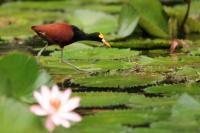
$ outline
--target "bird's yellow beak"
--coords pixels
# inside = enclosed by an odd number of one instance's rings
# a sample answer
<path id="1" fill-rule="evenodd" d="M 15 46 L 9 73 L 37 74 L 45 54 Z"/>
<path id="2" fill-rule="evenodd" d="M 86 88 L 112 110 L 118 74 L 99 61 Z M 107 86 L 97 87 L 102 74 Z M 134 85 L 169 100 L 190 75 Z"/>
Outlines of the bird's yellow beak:
<path id="1" fill-rule="evenodd" d="M 102 39 L 103 44 L 108 47 L 111 47 L 110 43 L 108 42 L 104 39 Z"/>
<path id="2" fill-rule="evenodd" d="M 104 45 L 108 47 L 111 47 L 110 43 L 105 40 L 103 34 L 101 34 L 100 33 L 99 38 L 101 38 Z"/>

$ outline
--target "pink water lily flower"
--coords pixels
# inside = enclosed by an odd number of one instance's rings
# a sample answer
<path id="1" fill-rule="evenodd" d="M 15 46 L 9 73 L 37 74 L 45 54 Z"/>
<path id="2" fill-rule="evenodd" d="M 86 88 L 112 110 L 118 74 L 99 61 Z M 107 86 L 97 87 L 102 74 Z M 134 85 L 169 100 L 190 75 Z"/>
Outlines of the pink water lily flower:
<path id="1" fill-rule="evenodd" d="M 66 128 L 68 128 L 71 126 L 71 122 L 80 122 L 81 120 L 81 116 L 73 111 L 74 109 L 78 107 L 80 102 L 80 98 L 78 97 L 74 97 L 70 98 L 71 93 L 72 93 L 71 89 L 67 89 L 64 91 L 60 91 L 57 85 L 54 85 L 51 90 L 46 86 L 42 86 L 40 92 L 35 91 L 33 94 L 34 98 L 37 100 L 38 104 L 30 106 L 30 111 L 39 116 L 47 116 L 45 124 L 45 126 L 51 133 L 55 128 L 55 127 L 60 125 Z"/>

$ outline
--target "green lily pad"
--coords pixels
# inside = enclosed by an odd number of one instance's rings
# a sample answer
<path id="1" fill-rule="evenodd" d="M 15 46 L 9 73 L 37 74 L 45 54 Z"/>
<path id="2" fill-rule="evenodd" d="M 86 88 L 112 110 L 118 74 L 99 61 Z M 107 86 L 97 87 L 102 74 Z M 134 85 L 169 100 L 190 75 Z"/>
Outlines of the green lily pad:
<path id="1" fill-rule="evenodd" d="M 97 113 L 94 115 L 88 116 L 84 118 L 82 122 L 75 125 L 71 128 L 68 131 L 68 132 L 73 133 L 80 132 L 80 131 L 84 133 L 99 133 L 103 131 L 108 132 L 114 132 L 112 131 L 119 133 L 117 132 L 131 131 L 129 127 L 128 129 L 128 125 L 139 125 L 146 124 L 151 122 L 156 121 L 160 119 L 165 118 L 169 115 L 168 114 L 166 111 L 160 110 L 161 111 L 156 110 L 152 111 L 153 110 L 145 110 L 145 113 L 146 115 L 143 114 L 144 110 L 115 110 L 113 111 L 106 111 Z M 112 125 L 113 126 L 108 126 L 108 125 Z M 64 131 L 62 130 L 57 130 L 60 131 Z"/>
<path id="2" fill-rule="evenodd" d="M 200 88 L 200 84 L 198 83 L 193 83 L 189 84 L 177 84 L 167 85 L 155 86 L 149 87 L 145 89 L 145 92 L 152 93 L 158 94 L 157 93 L 170 96 L 175 95 L 179 95 L 185 93 L 187 93 L 193 95 L 198 95 L 199 93 Z"/>
<path id="3" fill-rule="evenodd" d="M 96 113 L 94 116 L 90 116 L 87 118 L 85 118 L 91 121 L 93 121 L 95 120 L 100 123 L 111 124 L 127 124 L 136 125 L 140 124 L 154 121 L 159 119 L 168 117 L 169 113 L 167 111 L 161 110 L 146 110 L 140 109 L 142 110 L 120 110 L 108 111 Z M 146 112 L 146 115 L 145 115 L 141 112 Z M 94 124 L 96 124 L 95 122 Z"/>
<path id="4" fill-rule="evenodd" d="M 176 97 L 146 97 L 143 95 L 131 95 L 131 97 L 129 99 L 128 105 L 129 107 L 138 108 L 155 108 L 155 107 L 159 108 L 157 107 L 162 108 L 167 108 L 165 109 L 169 108 L 169 109 L 173 106 L 177 99 Z"/>
<path id="5" fill-rule="evenodd" d="M 87 124 L 81 124 L 77 126 L 75 125 L 69 129 L 67 129 L 67 132 L 70 133 L 75 133 L 79 132 L 84 133 L 95 133 L 93 132 L 98 133 L 107 132 L 114 133 L 123 132 L 128 131 L 126 132 L 130 131 L 130 128 L 128 127 L 123 126 L 119 124 L 115 124 L 114 126 L 114 124 L 111 126 L 107 124 L 102 124 L 102 122 L 99 126 L 98 123 L 94 125 L 93 124 L 91 129 L 90 123 Z M 55 130 L 55 133 L 66 133 L 66 129 L 63 128 L 59 128 Z M 92 123 L 96 123 L 95 121 Z"/>
<path id="6" fill-rule="evenodd" d="M 195 56 L 190 56 L 180 55 L 176 56 L 177 55 L 173 56 L 161 57 L 153 58 L 142 56 L 139 59 L 138 64 L 143 65 L 144 65 L 145 70 L 153 72 L 155 71 L 159 72 L 159 71 L 163 72 L 164 71 L 172 71 L 174 69 L 185 70 L 183 69 L 186 68 L 190 68 L 188 67 L 194 68 L 193 71 L 194 69 L 193 74 L 196 70 L 197 73 L 198 71 L 197 67 L 199 66 L 199 58 Z M 183 67 L 184 65 L 185 67 Z M 188 69 L 185 69 L 186 70 Z M 181 71 L 180 72 L 181 74 Z"/>
<path id="7" fill-rule="evenodd" d="M 79 43 L 75 43 L 75 44 L 65 47 L 64 51 L 64 55 L 65 59 L 86 60 L 101 60 L 106 59 L 104 60 L 113 59 L 127 59 L 135 56 L 139 54 L 139 52 L 137 51 L 133 51 L 129 49 L 125 49 L 109 48 L 100 48 L 84 47 L 85 46 Z M 56 57 L 60 57 L 61 56 L 61 52 L 60 51 L 56 51 L 51 54 L 51 55 Z"/>
<path id="8" fill-rule="evenodd" d="M 178 68 L 180 69 L 175 73 L 174 77 L 179 78 L 185 78 L 187 80 L 194 81 L 198 81 L 200 78 L 200 70 L 198 66 L 193 67 L 189 67 L 185 66 L 185 67 Z M 195 68 L 196 67 L 198 68 Z"/>
<path id="9" fill-rule="evenodd" d="M 123 41 L 111 42 L 112 47 L 119 48 L 127 48 L 143 50 L 161 49 L 168 49 L 170 46 L 170 40 L 158 39 L 129 39 L 131 40 Z"/>
<path id="10" fill-rule="evenodd" d="M 195 117 L 195 115 L 200 114 L 200 103 L 197 101 L 191 96 L 186 93 L 184 94 L 179 98 L 177 102 L 172 109 L 172 112 L 171 117 L 174 118 L 180 119 L 184 118 L 186 119 L 190 119 Z"/>
<path id="11" fill-rule="evenodd" d="M 30 10 L 45 10 L 49 11 L 47 10 L 65 9 L 67 7 L 75 7 L 79 6 L 79 3 L 75 1 L 47 1 L 49 2 L 41 1 L 25 1 L 21 2 L 16 2 L 4 3 L 2 6 L 3 9 L 9 9 L 7 8 L 16 9 L 25 10 L 23 9 Z M 41 6 L 41 5 L 45 5 L 46 6 Z"/>
<path id="12" fill-rule="evenodd" d="M 10 10 L 10 8 L 3 11 L 2 15 L 0 12 L 0 20 L 2 20 L 0 23 L 0 29 L 1 27 L 0 35 L 3 39 L 4 38 L 8 39 L 16 37 L 25 38 L 34 34 L 35 33 L 31 30 L 31 26 L 41 24 L 45 21 L 49 22 L 51 21 L 64 19 L 62 18 L 66 17 L 60 13 L 54 12 L 56 13 L 49 12 L 51 13 L 46 12 L 42 12 L 29 10 L 30 11 L 23 12 L 19 10 L 14 10 L 16 9 Z M 30 14 L 34 14 L 35 15 L 30 15 Z"/>
<path id="13" fill-rule="evenodd" d="M 124 70 L 132 68 L 135 64 L 131 62 L 120 60 L 121 61 L 117 60 L 69 60 L 70 63 L 80 68 L 96 72 L 104 72 L 110 70 Z M 41 60 L 41 62 L 46 69 L 48 69 L 51 74 L 62 74 L 60 75 L 66 74 L 68 75 L 75 74 L 78 72 L 72 67 L 67 64 L 63 63 L 60 62 L 60 58 L 44 57 L 42 57 Z"/>
<path id="14" fill-rule="evenodd" d="M 158 133 L 175 133 L 179 132 L 188 133 L 188 132 L 195 133 L 199 131 L 199 126 L 198 126 L 200 121 L 199 120 L 200 104 L 192 97 L 186 94 L 183 94 L 174 105 L 171 111 L 171 116 L 167 119 L 152 123 L 150 126 L 150 128 L 137 128 L 132 131 L 135 133 L 149 133 L 153 132 Z M 180 122 L 180 121 L 184 121 L 185 122 Z"/>
<path id="15" fill-rule="evenodd" d="M 148 73 L 150 74 L 140 73 L 125 74 L 121 73 L 118 74 L 104 75 L 100 75 L 88 77 L 80 78 L 75 78 L 72 82 L 76 84 L 80 84 L 81 86 L 90 87 L 96 87 L 100 89 L 103 88 L 128 88 L 138 86 L 145 86 L 149 84 L 154 84 L 157 82 L 162 80 L 164 78 L 160 75 L 158 74 L 154 74 Z"/>
<path id="16" fill-rule="evenodd" d="M 200 56 L 200 48 L 195 48 L 190 50 L 190 54 L 193 56 Z"/>
<path id="17" fill-rule="evenodd" d="M 0 113 L 1 121 L 0 132 L 5 133 L 9 133 L 13 132 L 18 133 L 26 132 L 35 133 L 46 133 L 47 131 L 43 128 L 42 127 L 41 122 L 39 122 L 39 120 L 34 117 L 34 116 L 29 110 L 28 106 L 25 105 L 16 101 L 4 97 L 0 97 Z M 16 124 L 13 124 L 14 123 Z"/>
<path id="18" fill-rule="evenodd" d="M 115 0 L 116 1 L 101 1 L 97 2 L 96 0 L 94 1 L 88 1 L 84 0 L 80 1 L 67 1 L 63 0 L 59 1 L 54 1 L 50 0 L 52 1 L 48 1 L 48 3 L 44 1 L 30 1 L 16 2 L 2 3 L 4 4 L 0 7 L 4 8 L 1 10 L 10 9 L 18 9 L 23 11 L 24 10 L 28 11 L 26 10 L 44 11 L 64 11 L 68 12 L 73 10 L 76 9 L 80 9 L 80 5 L 82 9 L 87 9 L 91 10 L 102 11 L 112 13 L 116 13 L 120 12 L 120 8 L 121 6 L 117 4 L 113 4 L 114 3 L 119 3 Z M 105 4 L 98 4 L 100 3 L 107 3 Z M 41 5 L 45 5 L 46 6 L 41 6 Z M 84 6 L 81 5 L 84 4 Z M 112 4 L 110 4 L 111 2 Z"/>
<path id="19" fill-rule="evenodd" d="M 39 66 L 36 61 L 34 57 L 21 53 L 13 53 L 3 57 L 0 61 L 0 69 L 1 79 L 3 79 L 4 83 L 4 87 L 6 86 L 6 88 L 2 88 L 1 89 L 9 95 L 13 96 L 17 98 L 23 99 L 24 97 L 29 96 L 31 95 L 33 90 L 38 89 L 41 85 L 48 84 L 50 81 L 50 76 L 46 73 L 39 70 Z"/>
<path id="20" fill-rule="evenodd" d="M 94 92 L 88 93 L 84 92 L 80 92 L 78 93 L 74 93 L 75 96 L 77 96 L 81 97 L 81 107 L 102 107 L 106 106 L 121 105 L 125 105 L 129 100 L 130 95 L 127 93 L 123 93 L 107 92 Z"/>

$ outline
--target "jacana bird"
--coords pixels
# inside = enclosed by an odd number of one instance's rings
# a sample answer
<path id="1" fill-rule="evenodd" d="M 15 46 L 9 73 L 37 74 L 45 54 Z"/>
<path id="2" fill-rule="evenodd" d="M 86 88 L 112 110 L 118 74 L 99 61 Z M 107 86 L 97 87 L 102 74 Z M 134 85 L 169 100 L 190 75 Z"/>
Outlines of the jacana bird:
<path id="1" fill-rule="evenodd" d="M 76 69 L 80 69 L 79 68 L 73 65 L 68 62 L 64 61 L 63 56 L 63 50 L 64 46 L 69 45 L 75 42 L 83 40 L 88 40 L 102 42 L 105 46 L 110 47 L 111 47 L 109 43 L 105 40 L 103 34 L 102 34 L 98 32 L 90 33 L 86 33 L 81 30 L 77 27 L 76 26 L 65 23 L 53 23 L 49 24 L 46 24 L 34 26 L 31 27 L 40 37 L 47 41 L 47 45 L 38 52 L 38 58 L 44 50 L 45 50 L 48 45 L 59 45 L 61 49 L 61 61 L 70 65 L 76 68 Z"/>

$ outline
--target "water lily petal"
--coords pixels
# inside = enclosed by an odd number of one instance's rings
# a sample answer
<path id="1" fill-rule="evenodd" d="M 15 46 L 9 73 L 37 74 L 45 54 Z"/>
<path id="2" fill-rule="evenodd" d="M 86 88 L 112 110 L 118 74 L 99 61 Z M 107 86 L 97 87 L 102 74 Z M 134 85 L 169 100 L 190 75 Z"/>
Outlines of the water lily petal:
<path id="1" fill-rule="evenodd" d="M 60 114 L 62 118 L 66 119 L 70 121 L 76 122 L 80 122 L 82 119 L 80 115 L 74 112 L 67 112 L 69 113 L 61 114 Z"/>
<path id="2" fill-rule="evenodd" d="M 55 125 L 52 120 L 51 117 L 49 117 L 46 119 L 45 126 L 48 130 L 50 132 L 51 132 L 55 129 Z"/>
<path id="3" fill-rule="evenodd" d="M 72 90 L 70 89 L 66 89 L 63 93 L 61 97 L 61 103 L 62 105 L 61 106 L 65 105 L 67 103 L 72 92 Z"/>
<path id="4" fill-rule="evenodd" d="M 48 87 L 44 85 L 41 87 L 41 94 L 45 99 L 47 101 L 51 100 L 50 99 L 50 95 L 51 97 L 50 92 L 50 91 Z"/>
<path id="5" fill-rule="evenodd" d="M 61 111 L 62 112 L 71 111 L 78 107 L 80 102 L 80 97 L 74 97 L 70 99 L 69 99 L 67 103 L 66 104 L 62 106 Z"/>
<path id="6" fill-rule="evenodd" d="M 38 92 L 36 90 L 33 94 L 33 95 L 41 106 L 43 108 L 46 110 L 49 110 L 49 101 L 44 100 L 46 99 Z"/>
<path id="7" fill-rule="evenodd" d="M 54 99 L 60 98 L 61 93 L 57 85 L 54 85 L 52 88 L 51 94 L 51 98 Z"/>
<path id="8" fill-rule="evenodd" d="M 42 109 L 40 105 L 33 105 L 30 107 L 30 111 L 36 114 L 36 115 L 43 116 L 47 115 L 47 113 L 43 108 Z"/>
<path id="9" fill-rule="evenodd" d="M 55 114 L 56 115 L 51 116 L 51 118 L 55 125 L 60 125 L 62 120 L 62 118 L 61 118 Z"/>
<path id="10" fill-rule="evenodd" d="M 71 89 L 66 89 L 63 94 L 63 98 L 64 96 L 66 100 L 69 99 L 70 95 L 71 95 L 72 91 Z"/>
<path id="11" fill-rule="evenodd" d="M 61 123 L 62 126 L 66 128 L 69 128 L 71 126 L 69 122 L 69 121 L 63 119 Z"/>
<path id="12" fill-rule="evenodd" d="M 81 116 L 78 114 L 74 112 L 70 112 L 79 106 L 80 101 L 80 97 L 76 97 L 70 98 L 72 91 L 71 89 L 67 89 L 63 92 L 61 91 L 57 85 L 54 85 L 51 90 L 46 86 L 42 86 L 40 92 L 35 91 L 33 94 L 38 103 L 38 105 L 34 105 L 30 107 L 30 110 L 37 115 L 38 115 L 42 116 L 47 115 L 47 118 L 45 123 L 45 127 L 51 132 L 53 131 L 55 127 L 61 125 L 66 128 L 67 128 L 71 127 L 70 122 L 77 122 L 81 121 Z"/>

